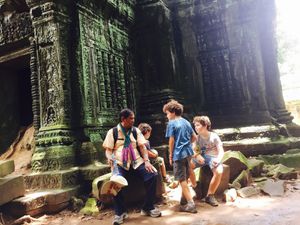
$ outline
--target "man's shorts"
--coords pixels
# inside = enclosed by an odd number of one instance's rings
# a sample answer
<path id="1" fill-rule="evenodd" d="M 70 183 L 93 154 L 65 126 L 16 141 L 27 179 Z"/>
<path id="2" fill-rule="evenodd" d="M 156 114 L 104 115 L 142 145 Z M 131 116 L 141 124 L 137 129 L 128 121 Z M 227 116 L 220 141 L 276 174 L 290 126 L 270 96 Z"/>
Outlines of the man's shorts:
<path id="1" fill-rule="evenodd" d="M 179 160 L 173 162 L 173 168 L 174 176 L 175 180 L 182 181 L 183 181 L 188 179 L 190 174 L 189 175 L 190 163 L 191 157 L 189 157 Z"/>
<path id="2" fill-rule="evenodd" d="M 195 168 L 197 168 L 205 166 L 209 166 L 211 170 L 212 169 L 217 168 L 220 164 L 222 167 L 222 165 L 220 162 L 215 168 L 213 165 L 213 160 L 217 158 L 216 157 L 208 155 L 204 155 L 204 157 L 202 154 L 202 156 L 204 159 L 204 164 L 200 164 L 198 160 L 196 159 L 198 158 L 192 158 L 192 161 L 195 166 Z"/>

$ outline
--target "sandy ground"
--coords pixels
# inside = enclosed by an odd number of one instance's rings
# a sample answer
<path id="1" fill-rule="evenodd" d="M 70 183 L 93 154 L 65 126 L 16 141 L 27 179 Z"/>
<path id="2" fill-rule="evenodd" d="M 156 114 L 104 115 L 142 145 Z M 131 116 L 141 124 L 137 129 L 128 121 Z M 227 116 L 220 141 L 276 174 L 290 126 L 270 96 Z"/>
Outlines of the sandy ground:
<path id="1" fill-rule="evenodd" d="M 154 224 L 161 225 L 165 224 L 196 225 L 300 225 L 300 180 L 298 180 L 292 185 L 288 185 L 284 196 L 280 197 L 272 197 L 261 195 L 248 198 L 237 198 L 236 202 L 226 203 L 222 203 L 217 207 L 212 207 L 201 201 L 196 200 L 198 214 L 193 214 L 178 212 L 178 200 L 180 191 L 179 187 L 168 194 L 168 202 L 157 204 L 162 212 L 162 217 L 158 218 L 153 218 L 141 216 L 138 209 L 130 209 L 129 217 L 124 223 L 129 225 L 138 224 L 143 224 L 147 225 Z M 104 225 L 112 224 L 113 214 L 112 209 L 106 209 L 96 216 L 88 216 L 66 210 L 54 215 L 45 215 L 38 218 L 36 222 L 28 223 L 34 225 L 40 225 L 44 224 L 51 225 L 95 225 L 99 224 Z"/>

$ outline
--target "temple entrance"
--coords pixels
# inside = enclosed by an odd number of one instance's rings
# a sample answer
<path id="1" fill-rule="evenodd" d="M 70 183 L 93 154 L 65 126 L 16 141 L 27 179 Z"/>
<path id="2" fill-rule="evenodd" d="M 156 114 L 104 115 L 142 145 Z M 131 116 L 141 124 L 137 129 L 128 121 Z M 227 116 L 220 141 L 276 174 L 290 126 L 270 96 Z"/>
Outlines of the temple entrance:
<path id="1" fill-rule="evenodd" d="M 22 127 L 26 127 L 33 123 L 32 102 L 31 91 L 30 74 L 30 59 L 29 54 L 21 57 L 0 63 L 0 132 L 0 153 L 2 153 L 8 149 L 17 136 L 19 131 Z"/>

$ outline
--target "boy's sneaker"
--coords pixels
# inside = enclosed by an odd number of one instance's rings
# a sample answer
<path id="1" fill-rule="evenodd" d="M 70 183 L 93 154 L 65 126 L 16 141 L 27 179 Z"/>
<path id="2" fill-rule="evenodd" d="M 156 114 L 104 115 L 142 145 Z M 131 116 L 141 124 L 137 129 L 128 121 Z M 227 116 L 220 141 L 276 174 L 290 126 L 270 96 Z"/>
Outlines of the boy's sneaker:
<path id="1" fill-rule="evenodd" d="M 188 203 L 185 197 L 183 196 L 181 196 L 180 203 L 181 206 L 186 205 Z"/>
<path id="2" fill-rule="evenodd" d="M 205 198 L 205 202 L 211 205 L 212 206 L 216 207 L 216 205 L 217 207 L 219 203 L 218 202 L 214 195 L 209 195 Z"/>
<path id="3" fill-rule="evenodd" d="M 114 216 L 113 225 L 119 225 L 123 223 L 124 221 L 124 219 L 128 218 L 128 214 L 129 213 L 125 212 L 119 216 L 117 215 Z"/>
<path id="4" fill-rule="evenodd" d="M 182 212 L 197 213 L 197 210 L 195 204 L 188 204 L 184 205 L 181 205 L 180 207 L 180 211 Z"/>
<path id="5" fill-rule="evenodd" d="M 143 210 L 142 208 L 141 213 L 141 215 L 145 216 L 149 216 L 154 218 L 156 217 L 160 217 L 161 215 L 161 211 L 159 209 L 155 208 L 151 210 Z"/>

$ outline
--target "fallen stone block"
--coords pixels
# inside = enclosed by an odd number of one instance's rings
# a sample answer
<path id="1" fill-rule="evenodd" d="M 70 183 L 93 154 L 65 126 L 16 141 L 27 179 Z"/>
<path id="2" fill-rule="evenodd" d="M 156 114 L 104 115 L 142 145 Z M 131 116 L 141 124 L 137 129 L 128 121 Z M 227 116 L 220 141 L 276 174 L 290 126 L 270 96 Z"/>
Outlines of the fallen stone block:
<path id="1" fill-rule="evenodd" d="M 239 196 L 243 198 L 251 197 L 252 196 L 257 195 L 261 192 L 260 191 L 259 189 L 252 186 L 247 186 L 249 187 L 245 187 L 238 190 L 237 191 L 238 196 Z"/>
<path id="2" fill-rule="evenodd" d="M 44 213 L 55 213 L 60 211 L 68 206 L 70 202 L 71 197 L 77 194 L 79 189 L 79 186 L 74 187 L 65 189 L 43 190 L 36 192 L 26 194 L 24 197 L 21 197 L 14 200 L 5 205 L 5 210 L 10 214 L 14 216 L 30 215 L 33 216 Z"/>
<path id="3" fill-rule="evenodd" d="M 265 165 L 264 169 L 265 169 L 268 171 L 267 174 L 268 177 L 278 178 L 284 180 L 297 179 L 298 173 L 297 175 L 297 171 L 293 168 L 290 168 L 285 166 L 281 164 L 276 164 L 278 165 Z"/>
<path id="4" fill-rule="evenodd" d="M 263 192 L 271 196 L 271 197 L 276 196 L 283 196 L 284 192 L 284 181 L 280 180 L 276 181 L 274 181 L 270 179 L 268 179 L 264 184 L 261 189 Z"/>
<path id="5" fill-rule="evenodd" d="M 25 189 L 24 180 L 22 176 L 15 176 L 9 175 L 11 176 L 7 176 L 4 178 L 0 178 L 0 205 L 2 205 L 11 201 L 14 199 L 24 195 L 25 193 Z"/>
<path id="6" fill-rule="evenodd" d="M 233 182 L 233 186 L 236 186 L 237 183 L 240 184 L 241 187 L 245 187 L 250 185 L 252 182 L 252 178 L 251 174 L 249 170 L 243 170 L 240 174 Z"/>
<path id="7" fill-rule="evenodd" d="M 205 166 L 200 169 L 200 175 L 199 182 L 197 182 L 197 187 L 196 185 L 195 191 L 198 199 L 199 198 L 200 199 L 206 196 L 207 194 L 208 188 L 213 175 L 212 171 L 211 170 L 208 166 Z M 220 184 L 216 191 L 216 195 L 222 195 L 227 188 L 228 190 L 229 184 L 230 167 L 224 164 L 223 165 L 224 170 L 223 172 Z"/>
<path id="8" fill-rule="evenodd" d="M 263 160 L 259 160 L 254 158 L 250 158 L 249 160 L 248 158 L 248 167 L 250 171 L 252 176 L 255 177 L 256 177 L 260 176 L 263 170 L 263 168 L 264 164 L 265 164 Z"/>
<path id="9" fill-rule="evenodd" d="M 241 152 L 237 151 L 227 151 L 226 153 L 225 151 L 222 161 L 222 163 L 228 165 L 230 168 L 230 177 L 229 181 L 232 182 L 233 182 L 236 177 L 244 170 L 248 169 L 248 161 L 247 159 Z"/>
<path id="10" fill-rule="evenodd" d="M 0 160 L 0 178 L 5 176 L 14 172 L 15 169 L 14 160 L 3 160 L 5 161 Z"/>

